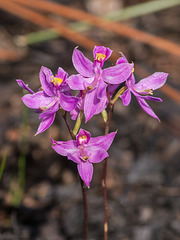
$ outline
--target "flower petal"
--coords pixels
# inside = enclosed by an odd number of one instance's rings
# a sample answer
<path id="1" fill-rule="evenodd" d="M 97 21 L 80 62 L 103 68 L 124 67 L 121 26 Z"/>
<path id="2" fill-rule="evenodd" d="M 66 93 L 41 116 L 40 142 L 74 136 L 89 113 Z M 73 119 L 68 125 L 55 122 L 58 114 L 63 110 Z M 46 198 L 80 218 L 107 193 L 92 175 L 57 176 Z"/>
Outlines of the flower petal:
<path id="1" fill-rule="evenodd" d="M 132 72 L 133 70 L 133 64 L 125 63 L 124 63 L 111 67 L 107 68 L 103 70 L 102 77 L 104 81 L 110 84 L 118 84 L 123 82 L 126 81 Z"/>
<path id="2" fill-rule="evenodd" d="M 133 72 L 128 79 L 126 81 L 126 85 L 129 89 L 130 88 L 135 84 L 135 78 Z"/>
<path id="3" fill-rule="evenodd" d="M 104 61 L 105 61 L 109 58 L 112 53 L 112 50 L 109 48 L 102 46 L 95 46 L 93 52 L 94 60 L 96 58 L 96 54 L 99 53 L 105 55 Z"/>
<path id="4" fill-rule="evenodd" d="M 157 72 L 153 74 L 148 77 L 141 80 L 136 84 L 134 85 L 134 89 L 137 90 L 138 88 L 138 91 L 150 89 L 155 90 L 161 87 L 165 84 L 168 74 L 166 73 L 161 72 Z"/>
<path id="5" fill-rule="evenodd" d="M 72 160 L 74 162 L 78 164 L 79 162 L 80 164 L 82 160 L 80 158 L 80 154 L 76 154 L 80 152 L 78 151 L 77 151 L 73 153 L 68 153 L 67 156 L 68 160 Z"/>
<path id="6" fill-rule="evenodd" d="M 108 86 L 102 79 L 101 77 L 99 80 L 99 83 L 97 89 L 97 98 L 101 99 L 102 97 L 106 96 L 106 87 Z"/>
<path id="7" fill-rule="evenodd" d="M 84 111 L 84 97 L 82 96 L 82 92 L 81 90 L 77 96 L 78 98 L 79 96 L 79 99 L 75 108 L 71 111 L 70 112 L 71 118 L 72 120 L 76 120 L 78 115 L 80 111 Z"/>
<path id="8" fill-rule="evenodd" d="M 96 115 L 100 113 L 106 108 L 108 104 L 108 100 L 107 96 L 105 96 L 100 99 L 98 99 L 99 102 L 96 107 L 96 111 L 95 111 L 94 115 Z"/>
<path id="9" fill-rule="evenodd" d="M 80 137 L 82 136 L 86 136 L 86 142 L 85 140 L 86 144 L 89 142 L 89 141 L 91 137 L 91 134 L 87 131 L 83 130 L 85 129 L 80 129 L 79 132 L 76 137 L 77 143 L 80 145 L 81 144 L 79 140 Z"/>
<path id="10" fill-rule="evenodd" d="M 124 54 L 121 52 L 122 57 L 121 57 L 117 60 L 116 65 L 118 64 L 127 63 L 128 63 L 128 61 Z"/>
<path id="11" fill-rule="evenodd" d="M 85 90 L 85 85 L 84 85 L 86 78 L 82 77 L 79 73 L 78 75 L 72 75 L 67 79 L 67 83 L 72 90 Z"/>
<path id="12" fill-rule="evenodd" d="M 120 97 L 122 100 L 124 106 L 128 106 L 131 100 L 131 93 L 129 89 L 127 89 Z"/>
<path id="13" fill-rule="evenodd" d="M 62 80 L 66 80 L 66 79 L 68 75 L 67 71 L 66 73 L 63 68 L 59 67 L 57 73 L 56 77 L 59 78 L 64 79 Z"/>
<path id="14" fill-rule="evenodd" d="M 87 186 L 89 188 L 91 180 L 92 180 L 93 172 L 93 164 L 88 161 L 81 161 L 81 163 L 77 164 L 78 170 L 80 176 Z"/>
<path id="15" fill-rule="evenodd" d="M 54 97 L 50 97 L 43 92 L 44 91 L 39 91 L 39 92 L 32 94 L 27 94 L 22 97 L 22 100 L 24 104 L 28 107 L 33 109 L 37 109 L 41 107 L 45 107 L 49 105 L 54 99 Z"/>
<path id="16" fill-rule="evenodd" d="M 162 102 L 162 99 L 157 97 L 147 96 L 141 96 L 141 99 L 153 101 L 160 102 Z"/>
<path id="17" fill-rule="evenodd" d="M 83 53 L 76 48 L 75 48 L 73 52 L 72 58 L 73 64 L 75 68 L 82 76 L 87 77 L 92 77 L 94 74 L 94 67 L 92 62 L 83 55 Z"/>
<path id="18" fill-rule="evenodd" d="M 138 102 L 142 109 L 149 115 L 154 118 L 158 119 L 160 122 L 160 120 L 156 114 L 155 114 L 151 108 L 146 102 L 145 100 L 140 97 L 138 97 L 136 96 Z"/>
<path id="19" fill-rule="evenodd" d="M 52 139 L 51 138 L 52 144 L 52 148 L 59 154 L 63 156 L 67 156 L 69 153 L 74 154 L 77 150 L 77 144 L 75 140 L 70 140 L 65 142 L 63 141 L 56 141 Z"/>
<path id="20" fill-rule="evenodd" d="M 42 108 L 41 111 L 39 115 L 39 119 L 41 119 L 47 116 L 48 115 L 50 115 L 58 111 L 59 109 L 59 103 L 58 102 L 54 100 L 55 101 L 53 101 L 48 105 L 52 105 L 52 106 L 44 110 Z"/>
<path id="21" fill-rule="evenodd" d="M 35 135 L 39 135 L 38 134 L 43 132 L 47 129 L 53 124 L 55 117 L 55 113 L 51 114 L 49 114 L 45 117 L 43 118 L 41 122 Z"/>
<path id="22" fill-rule="evenodd" d="M 26 85 L 22 80 L 18 79 L 19 80 L 16 80 L 19 86 L 23 88 L 29 92 L 29 93 L 33 94 L 35 92 L 29 88 L 27 83 Z"/>
<path id="23" fill-rule="evenodd" d="M 106 151 L 107 151 L 112 143 L 117 132 L 116 130 L 116 132 L 112 132 L 106 135 L 97 137 L 91 138 L 88 143 L 88 148 L 92 148 L 93 150 L 93 147 L 96 147 L 104 149 Z"/>
<path id="24" fill-rule="evenodd" d="M 89 158 L 89 162 L 94 163 L 98 163 L 102 161 L 110 155 L 103 149 L 99 149 L 101 148 L 94 147 L 94 148 Z"/>
<path id="25" fill-rule="evenodd" d="M 100 63 L 100 67 L 102 67 L 105 61 L 109 58 L 112 53 L 112 50 L 103 46 L 95 46 L 93 52 L 94 60 L 94 64 L 96 67 L 98 63 Z"/>
<path id="26" fill-rule="evenodd" d="M 39 78 L 40 76 L 40 81 L 44 92 L 49 96 L 53 96 L 54 94 L 53 89 L 53 85 L 51 83 L 51 77 L 53 77 L 53 75 L 50 69 L 47 68 L 42 66 L 40 71 Z"/>
<path id="27" fill-rule="evenodd" d="M 111 84 L 113 85 L 109 84 L 108 85 L 108 91 L 111 97 L 112 97 L 116 90 L 120 85 L 121 84 Z"/>
<path id="28" fill-rule="evenodd" d="M 97 98 L 97 90 L 96 88 L 92 90 L 87 92 L 85 96 L 84 103 L 84 111 L 86 122 L 95 114 L 96 108 L 99 105 L 97 104 L 101 101 L 98 99 Z"/>
<path id="29" fill-rule="evenodd" d="M 79 99 L 78 97 L 74 97 L 73 95 L 67 95 L 63 93 L 61 93 L 60 96 L 60 104 L 62 108 L 66 111 L 70 111 L 74 109 L 75 108 L 77 104 Z"/>

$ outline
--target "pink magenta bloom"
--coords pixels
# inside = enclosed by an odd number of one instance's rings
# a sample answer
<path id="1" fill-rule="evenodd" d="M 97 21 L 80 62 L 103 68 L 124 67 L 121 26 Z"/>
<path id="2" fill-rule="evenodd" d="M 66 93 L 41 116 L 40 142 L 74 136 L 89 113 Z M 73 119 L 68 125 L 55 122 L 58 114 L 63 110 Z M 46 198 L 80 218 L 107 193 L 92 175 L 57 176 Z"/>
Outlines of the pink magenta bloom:
<path id="1" fill-rule="evenodd" d="M 38 114 L 39 112 L 39 119 L 43 119 L 42 120 L 36 133 L 36 135 L 44 131 L 50 127 L 54 121 L 55 115 L 61 106 L 65 111 L 71 111 L 77 104 L 78 98 L 72 96 L 70 89 L 66 82 L 67 74 L 62 68 L 58 68 L 58 71 L 56 77 L 52 74 L 51 70 L 45 67 L 41 67 L 40 74 L 41 89 L 35 93 L 21 80 L 17 80 L 18 85 L 26 90 L 30 93 L 22 97 L 22 100 L 25 105 L 30 108 L 35 109 Z"/>
<path id="2" fill-rule="evenodd" d="M 78 135 L 76 136 L 76 140 L 70 140 L 66 142 L 60 141 L 54 141 L 52 138 L 52 148 L 59 154 L 63 156 L 67 156 L 68 159 L 73 161 L 78 164 L 77 165 L 78 171 L 80 176 L 87 186 L 89 187 L 92 179 L 93 173 L 93 163 L 98 163 L 102 161 L 107 157 L 109 156 L 107 152 L 117 132 L 113 132 L 107 135 L 91 138 L 91 134 L 87 131 L 80 129 Z"/>
<path id="3" fill-rule="evenodd" d="M 81 107 L 83 107 L 84 112 L 86 121 L 88 121 L 92 116 L 101 112 L 106 108 L 108 101 L 106 94 L 106 89 L 109 84 L 119 84 L 125 81 L 129 77 L 133 70 L 133 64 L 125 63 L 104 69 L 102 69 L 104 62 L 111 56 L 112 50 L 103 46 L 95 46 L 93 53 L 94 59 L 94 63 L 92 62 L 83 55 L 83 53 L 76 48 L 74 49 L 72 58 L 73 64 L 75 68 L 79 74 L 70 76 L 67 81 L 71 89 L 76 90 L 80 90 L 84 92 L 81 95 Z"/>
<path id="4" fill-rule="evenodd" d="M 133 72 L 130 76 L 126 81 L 127 90 L 125 91 L 121 97 L 122 101 L 125 106 L 128 106 L 131 100 L 131 93 L 135 96 L 139 104 L 144 111 L 151 116 L 159 120 L 158 116 L 157 116 L 145 100 L 149 100 L 153 101 L 162 102 L 162 99 L 160 98 L 149 96 L 149 94 L 152 95 L 154 90 L 155 90 L 161 87 L 165 84 L 168 75 L 167 73 L 159 72 L 155 72 L 155 73 L 146 78 L 145 78 L 141 80 L 137 83 L 135 83 L 135 78 Z M 117 60 L 117 64 L 122 64 L 126 62 L 128 62 L 124 55 L 122 55 L 122 57 Z"/>

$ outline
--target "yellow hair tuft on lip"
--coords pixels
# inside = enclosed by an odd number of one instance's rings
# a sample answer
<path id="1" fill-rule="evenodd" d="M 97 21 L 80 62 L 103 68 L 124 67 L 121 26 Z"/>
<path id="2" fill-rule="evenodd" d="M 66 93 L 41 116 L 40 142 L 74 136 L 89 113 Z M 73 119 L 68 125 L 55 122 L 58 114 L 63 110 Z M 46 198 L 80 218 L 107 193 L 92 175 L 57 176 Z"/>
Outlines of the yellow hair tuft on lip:
<path id="1" fill-rule="evenodd" d="M 55 77 L 52 76 L 51 78 L 51 82 L 56 86 L 60 86 L 63 81 L 63 79 Z"/>
<path id="2" fill-rule="evenodd" d="M 95 60 L 99 61 L 103 61 L 106 57 L 106 55 L 105 54 L 97 53 L 96 54 Z"/>

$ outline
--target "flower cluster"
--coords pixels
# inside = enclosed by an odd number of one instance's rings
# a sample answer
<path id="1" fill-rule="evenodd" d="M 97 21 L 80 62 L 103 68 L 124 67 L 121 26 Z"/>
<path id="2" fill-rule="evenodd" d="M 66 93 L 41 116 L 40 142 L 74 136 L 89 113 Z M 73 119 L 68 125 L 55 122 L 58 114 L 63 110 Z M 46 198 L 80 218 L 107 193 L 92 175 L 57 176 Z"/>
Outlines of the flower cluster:
<path id="1" fill-rule="evenodd" d="M 123 54 L 117 61 L 115 66 L 107 68 L 103 68 L 104 62 L 112 55 L 112 50 L 103 46 L 95 46 L 93 52 L 94 62 L 92 62 L 84 56 L 82 52 L 75 48 L 72 57 L 73 64 L 78 74 L 69 76 L 60 66 L 55 77 L 52 72 L 47 67 L 42 67 L 40 71 L 40 78 L 41 86 L 37 92 L 32 91 L 22 80 L 17 80 L 19 86 L 30 92 L 21 98 L 23 102 L 27 107 L 34 109 L 39 115 L 41 122 L 36 133 L 36 135 L 48 129 L 53 124 L 57 110 L 69 112 L 72 120 L 77 120 L 80 113 L 84 113 L 85 118 L 85 122 L 89 121 L 93 116 L 102 112 L 105 110 L 111 98 L 115 101 L 119 96 L 125 106 L 129 105 L 131 98 L 131 93 L 135 96 L 139 104 L 146 113 L 155 118 L 159 119 L 150 107 L 145 100 L 150 100 L 159 102 L 163 100 L 148 95 L 152 95 L 154 90 L 163 86 L 166 80 L 168 74 L 161 72 L 157 72 L 135 84 L 134 72 L 134 67 L 133 63 L 129 63 Z M 77 163 L 79 175 L 88 187 L 92 178 L 93 170 L 93 163 L 97 163 L 102 161 L 109 156 L 107 152 L 115 136 L 116 132 L 103 136 L 92 138 L 89 132 L 81 129 L 76 136 L 76 140 L 72 140 L 65 142 L 52 140 L 52 148 L 58 153 Z M 72 92 L 74 90 L 79 91 L 75 97 Z"/>
<path id="2" fill-rule="evenodd" d="M 54 141 L 52 138 L 52 148 L 59 154 L 63 156 L 67 156 L 68 159 L 73 161 L 78 164 L 77 165 L 79 174 L 82 179 L 86 184 L 89 188 L 89 185 L 91 181 L 93 173 L 93 164 L 91 163 L 98 163 L 102 161 L 107 157 L 109 156 L 107 152 L 115 136 L 116 132 L 113 132 L 107 135 L 91 138 L 91 134 L 87 131 L 80 129 L 79 132 L 76 137 L 76 140 L 70 140 L 66 142 L 60 141 Z"/>

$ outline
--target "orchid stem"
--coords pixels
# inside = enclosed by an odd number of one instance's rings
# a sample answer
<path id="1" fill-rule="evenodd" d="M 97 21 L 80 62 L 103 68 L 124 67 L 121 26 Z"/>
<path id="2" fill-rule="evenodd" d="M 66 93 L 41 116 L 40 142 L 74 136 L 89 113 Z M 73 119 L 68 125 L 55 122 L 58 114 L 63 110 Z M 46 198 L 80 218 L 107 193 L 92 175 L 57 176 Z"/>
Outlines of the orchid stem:
<path id="1" fill-rule="evenodd" d="M 83 202 L 84 210 L 84 240 L 85 240 L 89 239 L 87 238 L 88 232 L 88 213 L 87 202 L 86 191 L 85 186 L 83 180 L 79 177 L 80 178 L 80 182 L 82 191 Z M 62 114 L 63 117 L 67 127 L 72 139 L 74 140 L 76 139 L 76 135 L 73 132 L 68 122 L 67 117 L 67 112 L 65 111 L 63 111 Z M 82 115 L 83 117 L 83 114 Z"/>
<path id="2" fill-rule="evenodd" d="M 108 213 L 107 196 L 106 180 L 107 172 L 107 158 L 104 160 L 103 169 L 102 186 L 104 202 L 104 240 L 108 240 Z M 110 123 L 112 116 L 114 106 L 114 102 L 111 99 L 107 88 L 107 95 L 109 102 L 109 107 L 108 116 L 107 120 L 105 124 L 105 135 L 107 135 L 109 133 Z"/>
<path id="3" fill-rule="evenodd" d="M 66 112 L 62 112 L 62 115 L 66 124 L 67 127 L 72 139 L 75 140 L 76 138 L 67 120 L 67 112 L 65 111 Z"/>
<path id="4" fill-rule="evenodd" d="M 84 240 L 87 240 L 88 238 L 88 211 L 87 204 L 86 191 L 84 183 L 82 179 L 80 178 L 81 187 L 82 191 L 83 200 L 84 212 Z"/>

